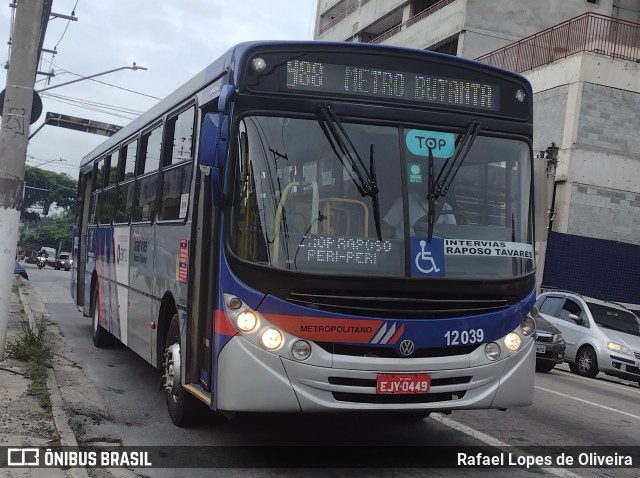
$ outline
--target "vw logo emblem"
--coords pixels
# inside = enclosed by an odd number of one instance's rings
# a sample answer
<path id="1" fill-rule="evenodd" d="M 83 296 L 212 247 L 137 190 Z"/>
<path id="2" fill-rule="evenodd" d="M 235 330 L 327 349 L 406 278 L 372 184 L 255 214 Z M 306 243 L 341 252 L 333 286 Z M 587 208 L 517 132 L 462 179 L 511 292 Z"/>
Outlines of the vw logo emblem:
<path id="1" fill-rule="evenodd" d="M 400 344 L 398 348 L 399 354 L 405 357 L 408 357 L 414 354 L 415 350 L 415 346 L 413 342 L 410 340 L 403 340 Z"/>

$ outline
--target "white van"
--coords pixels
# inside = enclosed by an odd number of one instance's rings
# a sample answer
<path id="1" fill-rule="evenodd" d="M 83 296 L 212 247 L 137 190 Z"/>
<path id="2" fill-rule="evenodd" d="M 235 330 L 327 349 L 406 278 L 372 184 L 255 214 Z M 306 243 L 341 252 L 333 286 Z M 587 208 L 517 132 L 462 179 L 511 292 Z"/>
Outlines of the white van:
<path id="1" fill-rule="evenodd" d="M 45 251 L 48 255 L 46 262 L 46 264 L 50 265 L 54 268 L 56 260 L 57 255 L 56 254 L 57 252 L 55 248 L 47 247 L 42 247 L 39 249 Z"/>

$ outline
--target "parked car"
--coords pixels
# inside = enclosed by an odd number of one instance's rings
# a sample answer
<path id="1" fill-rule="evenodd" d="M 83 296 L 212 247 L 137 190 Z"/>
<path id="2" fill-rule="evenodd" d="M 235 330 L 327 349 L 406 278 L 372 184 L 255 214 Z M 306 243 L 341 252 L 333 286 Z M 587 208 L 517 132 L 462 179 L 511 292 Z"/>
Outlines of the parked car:
<path id="1" fill-rule="evenodd" d="M 28 280 L 29 279 L 28 274 L 24 266 L 20 264 L 16 259 L 14 269 L 14 274 L 21 275 L 24 279 Z"/>
<path id="2" fill-rule="evenodd" d="M 566 344 L 559 329 L 538 314 L 535 318 L 536 324 L 536 370 L 542 372 L 549 372 L 558 364 L 562 363 L 564 360 Z"/>
<path id="3" fill-rule="evenodd" d="M 577 293 L 562 291 L 549 291 L 540 295 L 536 303 L 542 317 L 557 327 L 561 332 L 566 342 L 565 360 L 573 372 L 586 377 L 595 377 L 599 372 L 626 379 L 640 382 L 640 318 L 622 305 L 583 296 Z"/>
<path id="4" fill-rule="evenodd" d="M 61 252 L 58 256 L 55 262 L 54 268 L 57 270 L 63 269 L 66 271 L 70 270 L 72 262 L 72 260 L 69 253 L 63 252 Z"/>

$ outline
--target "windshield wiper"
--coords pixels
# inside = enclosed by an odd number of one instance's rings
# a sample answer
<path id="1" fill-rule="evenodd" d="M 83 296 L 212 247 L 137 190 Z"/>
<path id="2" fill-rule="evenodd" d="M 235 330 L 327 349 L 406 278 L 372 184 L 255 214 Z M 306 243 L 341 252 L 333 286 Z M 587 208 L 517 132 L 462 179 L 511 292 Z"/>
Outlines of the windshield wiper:
<path id="1" fill-rule="evenodd" d="M 456 149 L 452 157 L 446 160 L 435 181 L 435 189 L 429 192 L 429 196 L 436 200 L 440 197 L 445 197 L 453 181 L 464 161 L 478 133 L 483 126 L 478 120 L 473 120 L 468 125 L 467 130 L 458 142 Z"/>
<path id="2" fill-rule="evenodd" d="M 347 171 L 352 172 L 351 177 L 357 189 L 362 197 L 367 196 L 372 198 L 375 225 L 378 240 L 382 241 L 381 232 L 381 225 L 378 194 L 379 190 L 376 179 L 373 143 L 370 148 L 370 164 L 368 170 L 340 120 L 330 105 L 321 105 L 319 109 L 321 116 L 319 124 L 333 151 Z"/>
<path id="3" fill-rule="evenodd" d="M 460 168 L 464 162 L 469 151 L 482 126 L 478 120 L 473 120 L 468 125 L 467 130 L 457 143 L 453 156 L 446 160 L 438 175 L 437 180 L 435 178 L 433 152 L 431 147 L 429 149 L 428 182 L 429 192 L 427 196 L 428 204 L 428 242 L 430 243 L 432 239 L 434 224 L 435 224 L 436 202 L 438 198 L 445 197 Z"/>

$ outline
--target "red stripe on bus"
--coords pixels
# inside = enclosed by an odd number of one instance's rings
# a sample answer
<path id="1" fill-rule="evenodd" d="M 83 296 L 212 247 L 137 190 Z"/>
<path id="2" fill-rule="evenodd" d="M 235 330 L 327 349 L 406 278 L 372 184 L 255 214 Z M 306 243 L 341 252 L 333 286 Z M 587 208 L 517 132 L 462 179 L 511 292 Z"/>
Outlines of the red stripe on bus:
<path id="1" fill-rule="evenodd" d="M 214 330 L 216 334 L 229 335 L 239 335 L 239 332 L 237 330 L 232 324 L 227 315 L 224 311 L 220 310 L 216 310 L 214 316 Z"/>
<path id="2" fill-rule="evenodd" d="M 403 323 L 400 327 L 392 337 L 389 341 L 388 344 L 395 344 L 399 337 L 403 334 L 404 330 L 404 325 Z"/>
<path id="3" fill-rule="evenodd" d="M 300 316 L 289 316 L 273 314 L 263 314 L 265 318 L 278 327 L 296 336 L 312 340 L 331 342 L 368 343 L 383 322 L 381 320 L 337 319 Z"/>

